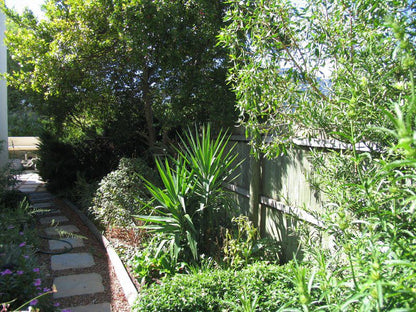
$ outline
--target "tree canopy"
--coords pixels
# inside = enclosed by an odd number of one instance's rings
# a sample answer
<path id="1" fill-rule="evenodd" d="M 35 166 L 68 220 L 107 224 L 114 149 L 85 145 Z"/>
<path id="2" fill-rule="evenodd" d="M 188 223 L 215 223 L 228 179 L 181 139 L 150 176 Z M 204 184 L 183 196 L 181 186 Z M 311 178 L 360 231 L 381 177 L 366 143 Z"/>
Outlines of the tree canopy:
<path id="1" fill-rule="evenodd" d="M 46 19 L 36 20 L 30 12 L 19 15 L 5 8 L 6 15 L 19 26 L 16 31 L 7 31 L 7 44 L 12 58 L 20 66 L 11 70 L 8 78 L 11 85 L 24 91 L 30 91 L 42 96 L 44 101 L 36 103 L 37 110 L 48 117 L 57 132 L 75 135 L 100 135 L 113 137 L 116 145 L 121 141 L 142 142 L 151 147 L 163 137 L 167 138 L 171 130 L 186 124 L 209 121 L 221 126 L 232 124 L 234 119 L 234 95 L 226 85 L 227 55 L 224 49 L 216 46 L 216 36 L 223 25 L 224 5 L 221 1 L 200 1 L 100 0 L 92 1 L 68 0 L 62 1 L 50 0 L 44 5 Z"/>
<path id="2" fill-rule="evenodd" d="M 263 141 L 261 149 L 272 154 L 295 137 L 321 136 L 345 140 L 341 133 L 349 132 L 353 122 L 356 133 L 362 133 L 361 141 L 385 144 L 380 136 L 367 126 L 380 127 L 389 125 L 388 118 L 380 118 L 384 109 L 392 111 L 396 101 L 410 93 L 408 70 L 414 72 L 415 66 L 409 53 L 414 55 L 415 48 L 414 31 L 414 4 L 410 5 L 408 1 L 382 1 L 377 0 L 355 1 L 333 0 L 302 1 L 296 5 L 289 1 L 230 1 L 231 6 L 226 18 L 229 24 L 222 32 L 219 40 L 229 48 L 233 65 L 229 79 L 233 84 L 237 95 L 241 121 L 255 138 L 263 134 L 274 135 L 273 146 Z"/>

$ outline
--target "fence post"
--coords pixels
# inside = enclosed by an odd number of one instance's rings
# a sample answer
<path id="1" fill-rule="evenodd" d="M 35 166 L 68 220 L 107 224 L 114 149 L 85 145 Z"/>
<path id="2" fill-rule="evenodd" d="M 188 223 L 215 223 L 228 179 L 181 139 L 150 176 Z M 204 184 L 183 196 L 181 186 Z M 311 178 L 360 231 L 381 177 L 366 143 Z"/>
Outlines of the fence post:
<path id="1" fill-rule="evenodd" d="M 260 174 L 259 185 L 260 183 L 259 190 L 259 197 L 258 199 L 260 212 L 260 216 L 259 229 L 261 237 L 264 237 L 266 233 L 266 206 L 262 205 L 260 196 L 261 197 L 263 193 L 263 185 L 264 181 L 263 176 L 263 154 L 260 154 L 259 158 Z"/>
<path id="2" fill-rule="evenodd" d="M 262 180 L 262 176 L 261 172 L 262 166 L 262 155 L 256 156 L 250 156 L 250 179 L 249 194 L 250 196 L 249 201 L 250 211 L 250 216 L 255 226 L 260 229 L 260 235 L 264 234 L 264 227 L 265 221 L 263 209 L 261 208 L 260 201 Z"/>

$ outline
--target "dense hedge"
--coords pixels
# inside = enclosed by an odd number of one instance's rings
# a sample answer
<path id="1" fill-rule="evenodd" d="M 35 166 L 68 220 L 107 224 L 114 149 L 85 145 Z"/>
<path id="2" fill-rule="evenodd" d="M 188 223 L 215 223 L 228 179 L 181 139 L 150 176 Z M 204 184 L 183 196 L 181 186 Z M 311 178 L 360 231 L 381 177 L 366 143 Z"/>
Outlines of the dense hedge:
<path id="1" fill-rule="evenodd" d="M 117 167 L 118 160 L 118 156 L 111 144 L 105 138 L 83 139 L 69 143 L 63 141 L 53 134 L 46 131 L 41 134 L 38 154 L 40 158 L 38 165 L 39 173 L 43 180 L 48 182 L 47 186 L 50 191 L 61 191 L 73 188 L 78 176 L 82 176 L 88 182 L 99 180 L 109 172 Z"/>
<path id="2" fill-rule="evenodd" d="M 133 310 L 138 311 L 171 311 L 193 312 L 198 311 L 241 311 L 244 305 L 256 306 L 256 311 L 275 311 L 294 299 L 296 295 L 293 284 L 289 278 L 292 265 L 278 266 L 259 262 L 249 266 L 240 271 L 218 269 L 194 274 L 177 274 L 171 278 L 167 278 L 160 284 L 153 284 L 142 290 Z"/>

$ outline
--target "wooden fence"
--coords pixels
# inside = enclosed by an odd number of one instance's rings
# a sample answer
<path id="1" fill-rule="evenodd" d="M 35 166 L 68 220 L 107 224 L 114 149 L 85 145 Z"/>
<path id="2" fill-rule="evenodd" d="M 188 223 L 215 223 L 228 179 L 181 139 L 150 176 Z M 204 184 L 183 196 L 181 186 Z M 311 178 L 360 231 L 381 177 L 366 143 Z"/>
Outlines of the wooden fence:
<path id="1" fill-rule="evenodd" d="M 281 244 L 282 249 L 281 256 L 283 261 L 289 261 L 299 250 L 299 238 L 296 229 L 300 221 L 310 225 L 309 229 L 314 229 L 319 232 L 319 228 L 324 228 L 324 224 L 313 216 L 320 212 L 322 208 L 322 197 L 308 182 L 308 178 L 313 174 L 311 164 L 309 160 L 311 149 L 335 149 L 340 150 L 351 149 L 350 145 L 334 140 L 322 140 L 318 139 L 306 140 L 294 140 L 296 148 L 287 154 L 272 160 L 262 157 L 258 160 L 251 156 L 249 142 L 244 135 L 232 135 L 229 144 L 236 144 L 235 150 L 238 154 L 238 159 L 242 163 L 236 171 L 237 178 L 225 187 L 235 193 L 235 198 L 242 212 L 250 217 L 259 229 L 262 236 L 268 236 L 277 239 Z M 361 143 L 356 145 L 356 149 L 360 151 L 369 151 L 371 147 Z"/>

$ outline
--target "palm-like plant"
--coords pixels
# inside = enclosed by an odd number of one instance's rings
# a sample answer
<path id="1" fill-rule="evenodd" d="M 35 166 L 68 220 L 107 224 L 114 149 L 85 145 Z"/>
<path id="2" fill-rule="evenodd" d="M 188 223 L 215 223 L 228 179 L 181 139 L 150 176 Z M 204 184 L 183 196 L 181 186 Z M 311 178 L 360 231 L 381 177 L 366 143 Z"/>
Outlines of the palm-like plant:
<path id="1" fill-rule="evenodd" d="M 194 220 L 199 226 L 200 234 L 200 238 L 203 243 L 205 252 L 211 253 L 211 248 L 213 244 L 212 239 L 218 233 L 220 222 L 230 218 L 229 201 L 228 193 L 224 191 L 222 185 L 228 178 L 228 183 L 232 173 L 236 167 L 235 161 L 238 155 L 234 151 L 234 146 L 228 149 L 229 141 L 229 136 L 221 131 L 215 139 L 211 139 L 211 130 L 209 125 L 201 129 L 201 136 L 195 135 L 190 131 L 181 139 L 182 143 L 182 151 L 178 150 L 179 154 L 186 160 L 193 172 L 193 177 L 195 184 L 195 193 L 197 197 L 199 206 L 197 208 Z"/>
<path id="2" fill-rule="evenodd" d="M 186 134 L 185 139 L 181 137 L 183 151 L 177 150 L 180 154 L 189 164 L 192 169 L 195 176 L 195 190 L 200 200 L 200 211 L 211 208 L 216 205 L 216 200 L 224 194 L 222 187 L 222 183 L 229 178 L 235 167 L 234 164 L 237 154 L 233 153 L 234 147 L 233 145 L 227 152 L 226 148 L 229 142 L 229 136 L 220 132 L 215 140 L 211 139 L 211 132 L 209 124 L 207 127 L 203 127 L 201 133 L 201 137 L 192 135 L 191 130 Z"/>
<path id="3" fill-rule="evenodd" d="M 228 213 L 229 217 L 229 203 L 221 184 L 228 178 L 233 171 L 236 157 L 233 153 L 233 147 L 227 151 L 228 137 L 221 132 L 215 140 L 211 140 L 211 131 L 209 126 L 202 129 L 201 138 L 189 131 L 182 140 L 183 150 L 178 150 L 178 157 L 171 160 L 172 166 L 167 158 L 164 163 L 157 159 L 156 163 L 164 188 L 160 188 L 145 180 L 146 186 L 152 195 L 157 204 L 154 210 L 156 215 L 136 216 L 140 220 L 146 222 L 143 227 L 152 231 L 166 234 L 169 239 L 162 241 L 162 245 L 169 242 L 171 253 L 176 260 L 181 251 L 185 260 L 197 260 L 201 245 L 207 253 L 211 251 L 212 237 L 218 233 L 218 226 Z"/>
<path id="4" fill-rule="evenodd" d="M 147 223 L 142 227 L 154 232 L 157 232 L 168 235 L 168 239 L 162 240 L 161 245 L 168 243 L 170 247 L 172 258 L 177 260 L 178 256 L 181 251 L 190 251 L 194 260 L 198 258 L 197 248 L 197 232 L 194 227 L 192 219 L 188 212 L 187 204 L 187 200 L 193 192 L 194 186 L 192 179 L 192 171 L 189 171 L 184 160 L 180 158 L 174 162 L 175 169 L 171 167 L 167 158 L 164 165 L 158 160 L 155 161 L 164 187 L 164 189 L 158 187 L 145 179 L 146 186 L 155 200 L 158 204 L 154 210 L 157 215 L 140 216 L 136 216 L 137 219 Z"/>

